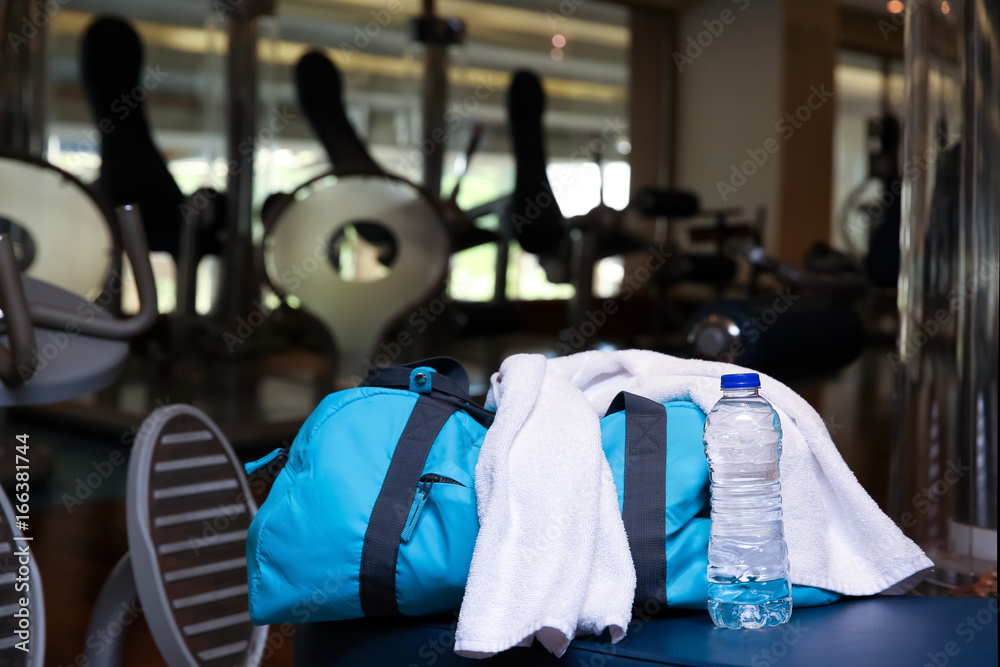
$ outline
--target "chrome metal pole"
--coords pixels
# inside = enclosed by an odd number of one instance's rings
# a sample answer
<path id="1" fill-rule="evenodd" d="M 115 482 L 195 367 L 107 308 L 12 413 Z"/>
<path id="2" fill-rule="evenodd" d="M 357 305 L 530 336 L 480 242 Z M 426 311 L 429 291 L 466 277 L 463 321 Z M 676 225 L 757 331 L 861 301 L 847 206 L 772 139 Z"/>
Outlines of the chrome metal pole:
<path id="1" fill-rule="evenodd" d="M 228 53 L 226 69 L 228 126 L 227 131 L 226 237 L 223 270 L 223 290 L 220 300 L 220 314 L 225 321 L 235 319 L 252 309 L 252 300 L 258 296 L 258 282 L 254 274 L 252 227 L 254 166 L 258 136 L 257 119 L 258 58 L 257 49 L 260 16 L 274 13 L 275 0 L 249 0 L 234 6 L 227 19 Z"/>
<path id="2" fill-rule="evenodd" d="M 936 3 L 908 4 L 906 46 L 907 117 L 904 124 L 903 209 L 899 287 L 900 332 L 898 351 L 887 360 L 897 374 L 897 410 L 890 493 L 892 515 L 936 564 L 928 592 L 970 585 L 996 565 L 998 320 L 998 277 L 1000 265 L 1000 5 L 994 0 L 953 0 L 948 11 Z"/>
<path id="3" fill-rule="evenodd" d="M 425 152 L 424 173 L 424 186 L 435 197 L 440 196 L 443 171 L 446 134 L 444 117 L 448 88 L 448 64 L 446 43 L 438 38 L 425 41 L 424 50 L 423 129 L 423 139 Z M 434 19 L 434 0 L 424 0 L 424 18 Z"/>
<path id="4" fill-rule="evenodd" d="M 956 548 L 972 555 L 974 571 L 985 567 L 976 561 L 986 560 L 996 567 L 997 531 L 998 301 L 998 276 L 1000 272 L 1000 118 L 1000 3 L 995 0 L 969 0 L 965 6 L 963 121 L 967 149 L 963 154 L 959 241 L 960 250 L 959 273 L 968 288 L 968 298 L 961 299 L 958 321 L 959 426 L 958 431 L 959 458 L 971 464 L 971 472 L 958 478 L 955 512 L 949 526 L 949 541 Z"/>
<path id="5" fill-rule="evenodd" d="M 464 25 L 459 21 L 440 18 L 435 13 L 435 0 L 423 0 L 423 13 L 412 22 L 416 40 L 424 44 L 424 77 L 422 107 L 422 139 L 421 150 L 425 156 L 423 185 L 432 196 L 440 197 L 447 137 L 445 114 L 448 92 L 448 46 L 461 42 L 464 32 Z"/>

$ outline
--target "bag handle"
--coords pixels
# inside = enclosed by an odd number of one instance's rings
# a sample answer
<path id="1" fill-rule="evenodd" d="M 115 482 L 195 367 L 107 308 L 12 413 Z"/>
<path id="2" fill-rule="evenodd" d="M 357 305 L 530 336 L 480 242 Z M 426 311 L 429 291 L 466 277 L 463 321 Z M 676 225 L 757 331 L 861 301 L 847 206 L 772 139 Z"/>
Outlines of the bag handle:
<path id="1" fill-rule="evenodd" d="M 655 614 L 649 607 L 661 609 L 667 602 L 666 584 L 667 578 L 665 511 L 666 507 L 667 415 L 665 406 L 650 399 L 623 391 L 618 394 L 609 406 L 608 415 L 625 410 L 625 444 L 624 493 L 622 516 L 636 572 L 636 586 L 634 606 Z"/>
<path id="2" fill-rule="evenodd" d="M 464 411 L 479 423 L 489 428 L 496 414 L 471 401 L 468 375 L 463 366 L 455 359 L 443 356 L 430 358 L 409 363 L 372 369 L 359 386 L 368 386 L 411 390 L 419 393 L 431 395 Z M 425 375 L 426 383 L 423 387 L 414 386 L 414 380 L 421 372 Z"/>
<path id="3" fill-rule="evenodd" d="M 496 414 L 472 402 L 470 397 L 468 375 L 459 362 L 449 357 L 435 357 L 411 363 L 372 369 L 359 386 L 369 386 L 412 390 L 424 394 L 430 394 L 442 402 L 450 404 L 466 412 L 476 421 L 487 428 L 492 424 Z M 261 459 L 244 464 L 245 470 L 248 475 L 267 465 L 282 454 L 288 455 L 288 445 L 276 449 Z M 427 371 L 426 384 L 430 390 L 426 391 L 414 386 L 415 375 L 419 375 L 413 371 Z"/>
<path id="4" fill-rule="evenodd" d="M 436 357 L 406 364 L 374 369 L 360 385 L 401 389 L 417 393 L 418 397 L 396 446 L 369 520 L 362 548 L 359 589 L 361 605 L 366 616 L 400 616 L 396 596 L 396 571 L 401 538 L 409 512 L 418 490 L 419 480 L 433 443 L 449 418 L 458 410 L 462 410 L 487 427 L 492 423 L 494 414 L 471 402 L 468 375 L 459 362 L 449 357 Z"/>
<path id="5" fill-rule="evenodd" d="M 361 605 L 366 616 L 401 616 L 396 599 L 396 570 L 401 538 L 428 454 L 439 432 L 450 417 L 460 407 L 430 395 L 421 394 L 414 406 L 393 453 L 388 469 L 371 514 L 364 539 L 361 557 L 359 590 Z"/>

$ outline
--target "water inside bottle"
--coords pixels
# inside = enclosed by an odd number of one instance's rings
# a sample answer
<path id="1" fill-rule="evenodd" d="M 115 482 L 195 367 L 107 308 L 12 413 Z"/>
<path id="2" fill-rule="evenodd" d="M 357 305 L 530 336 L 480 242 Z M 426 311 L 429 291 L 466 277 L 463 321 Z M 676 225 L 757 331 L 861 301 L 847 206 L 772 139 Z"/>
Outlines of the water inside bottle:
<path id="1" fill-rule="evenodd" d="M 751 581 L 731 583 L 709 583 L 709 613 L 716 627 L 732 629 L 751 629 L 777 626 L 789 621 L 791 614 L 791 593 L 788 578 L 769 581 Z"/>
<path id="2" fill-rule="evenodd" d="M 790 620 L 791 602 L 787 550 L 783 530 L 778 462 L 781 453 L 780 422 L 772 406 L 753 389 L 728 391 L 710 413 L 706 423 L 705 442 L 712 483 L 712 518 L 709 549 L 709 613 L 717 627 L 737 629 L 746 628 L 772 627 Z"/>

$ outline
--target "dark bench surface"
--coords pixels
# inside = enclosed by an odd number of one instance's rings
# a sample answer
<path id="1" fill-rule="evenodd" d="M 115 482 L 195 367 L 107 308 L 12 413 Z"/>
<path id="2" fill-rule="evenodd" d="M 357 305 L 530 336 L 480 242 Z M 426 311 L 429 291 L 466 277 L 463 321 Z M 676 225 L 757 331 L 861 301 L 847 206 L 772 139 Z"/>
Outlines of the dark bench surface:
<path id="1" fill-rule="evenodd" d="M 997 600 L 914 597 L 886 597 L 847 600 L 827 607 L 796 609 L 788 626 L 746 632 L 714 629 L 707 613 L 689 613 L 648 621 L 632 628 L 626 640 L 612 647 L 603 637 L 575 640 L 565 655 L 558 660 L 538 646 L 512 649 L 494 658 L 479 662 L 461 658 L 452 652 L 454 619 L 385 620 L 370 619 L 300 626 L 296 636 L 296 665 L 303 667 L 379 666 L 422 667 L 460 665 L 571 665 L 575 667 L 610 667 L 622 665 L 650 665 L 767 667 L 771 665 L 907 667 L 974 665 L 992 666 L 997 664 Z"/>

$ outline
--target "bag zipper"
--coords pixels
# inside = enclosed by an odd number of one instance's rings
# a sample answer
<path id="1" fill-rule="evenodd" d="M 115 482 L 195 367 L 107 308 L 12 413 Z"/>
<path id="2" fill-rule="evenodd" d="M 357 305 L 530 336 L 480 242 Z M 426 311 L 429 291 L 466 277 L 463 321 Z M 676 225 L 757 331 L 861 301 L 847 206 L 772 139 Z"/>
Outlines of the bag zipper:
<path id="1" fill-rule="evenodd" d="M 461 486 L 465 485 L 451 478 L 432 473 L 428 473 L 421 476 L 418 481 L 418 487 L 409 513 L 401 535 L 401 542 L 405 543 L 409 542 L 421 515 L 432 487 L 435 484 L 448 484 Z"/>
<path id="2" fill-rule="evenodd" d="M 443 483 L 464 486 L 465 485 L 451 478 L 433 473 L 428 473 L 420 476 L 419 482 L 424 483 Z"/>
<path id="3" fill-rule="evenodd" d="M 279 447 L 263 457 L 254 461 L 249 462 L 244 465 L 244 468 L 248 476 L 252 474 L 261 468 L 266 466 L 279 457 L 283 455 L 287 458 L 289 451 L 289 447 Z"/>

